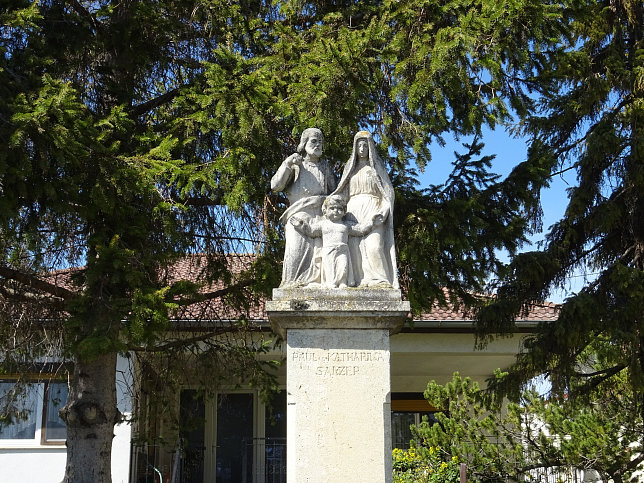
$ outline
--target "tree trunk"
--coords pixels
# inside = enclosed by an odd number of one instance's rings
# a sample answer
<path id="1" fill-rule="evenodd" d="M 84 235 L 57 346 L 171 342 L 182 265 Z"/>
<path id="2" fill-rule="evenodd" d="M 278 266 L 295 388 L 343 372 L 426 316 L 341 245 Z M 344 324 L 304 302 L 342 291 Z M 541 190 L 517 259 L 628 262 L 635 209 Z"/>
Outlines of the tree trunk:
<path id="1" fill-rule="evenodd" d="M 112 353 L 99 356 L 90 360 L 77 360 L 75 366 L 67 403 L 60 411 L 61 416 L 67 425 L 67 459 L 64 483 L 111 483 L 111 451 L 115 424 L 119 421 L 120 415 L 116 405 L 116 388 L 115 377 L 117 354 Z"/>

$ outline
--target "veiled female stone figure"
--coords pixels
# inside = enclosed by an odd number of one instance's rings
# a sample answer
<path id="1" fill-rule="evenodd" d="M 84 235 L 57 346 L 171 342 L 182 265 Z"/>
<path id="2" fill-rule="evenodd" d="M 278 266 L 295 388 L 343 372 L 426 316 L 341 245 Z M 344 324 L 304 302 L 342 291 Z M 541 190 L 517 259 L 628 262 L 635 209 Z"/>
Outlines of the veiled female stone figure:
<path id="1" fill-rule="evenodd" d="M 381 215 L 385 222 L 374 227 L 372 231 L 362 238 L 351 238 L 349 244 L 355 283 L 359 286 L 378 286 L 398 288 L 398 282 L 393 231 L 394 190 L 383 162 L 377 152 L 372 135 L 365 131 L 360 131 L 354 136 L 353 149 L 337 188 L 333 194 L 338 194 L 347 199 L 347 218 L 361 224 L 370 222 L 375 215 Z"/>
<path id="2" fill-rule="evenodd" d="M 308 237 L 296 230 L 289 220 L 295 214 L 303 221 L 321 215 L 321 206 L 326 195 L 334 189 L 336 180 L 327 162 L 321 159 L 324 139 L 321 130 L 317 128 L 309 128 L 303 131 L 297 151 L 285 159 L 271 180 L 272 191 L 285 191 L 291 204 L 280 219 L 285 228 L 285 249 L 281 287 L 302 286 L 320 282 L 320 261 L 321 239 Z"/>

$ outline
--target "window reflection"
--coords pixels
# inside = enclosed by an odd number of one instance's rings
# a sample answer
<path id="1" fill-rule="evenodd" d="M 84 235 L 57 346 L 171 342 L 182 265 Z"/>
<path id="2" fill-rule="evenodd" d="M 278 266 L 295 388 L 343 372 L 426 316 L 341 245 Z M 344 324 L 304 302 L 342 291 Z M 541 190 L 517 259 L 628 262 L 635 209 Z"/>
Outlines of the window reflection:
<path id="1" fill-rule="evenodd" d="M 410 448 L 410 443 L 414 438 L 410 426 L 413 425 L 419 425 L 426 417 L 430 425 L 436 422 L 434 415 L 430 412 L 392 412 L 391 424 L 392 430 L 392 447 L 405 450 Z"/>
<path id="2" fill-rule="evenodd" d="M 47 402 L 45 411 L 45 431 L 44 440 L 47 442 L 57 442 L 66 440 L 67 433 L 65 424 L 59 415 L 59 411 L 66 403 L 68 396 L 68 387 L 66 383 L 60 382 L 53 382 L 48 384 L 47 391 Z"/>
<path id="3" fill-rule="evenodd" d="M 64 422 L 58 415 L 59 409 L 67 402 L 68 388 L 66 383 L 57 381 L 35 382 L 24 385 L 11 380 L 0 381 L 0 440 L 26 440 L 33 444 L 42 444 L 47 443 L 62 444 L 66 439 L 66 427 Z"/>
<path id="4" fill-rule="evenodd" d="M 0 439 L 35 439 L 38 405 L 42 400 L 42 384 L 31 384 L 21 387 L 10 381 L 11 382 L 0 382 Z"/>

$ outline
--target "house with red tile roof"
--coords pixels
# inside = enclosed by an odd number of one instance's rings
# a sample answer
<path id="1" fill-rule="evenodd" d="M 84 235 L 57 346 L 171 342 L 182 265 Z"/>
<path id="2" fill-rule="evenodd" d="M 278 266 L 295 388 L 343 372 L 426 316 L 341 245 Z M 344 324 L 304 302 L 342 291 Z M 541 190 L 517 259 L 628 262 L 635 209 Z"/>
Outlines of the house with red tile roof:
<path id="1" fill-rule="evenodd" d="M 261 389 L 245 384 L 223 383 L 207 393 L 201 392 L 187 368 L 182 380 L 175 381 L 170 392 L 162 402 L 162 412 L 155 405 L 158 395 L 142 374 L 142 359 L 135 351 L 120 360 L 117 373 L 119 409 L 128 417 L 135 413 L 137 418 L 117 426 L 113 447 L 113 482 L 267 482 L 286 482 L 286 368 L 284 363 L 271 369 L 278 388 L 283 389 L 267 401 Z M 431 419 L 434 411 L 421 396 L 430 380 L 446 383 L 455 371 L 483 383 L 496 369 L 508 367 L 522 349 L 524 339 L 539 323 L 557 319 L 557 307 L 553 304 L 537 305 L 516 323 L 516 329 L 511 336 L 495 339 L 482 350 L 475 350 L 475 326 L 472 319 L 454 307 L 435 304 L 429 312 L 410 318 L 399 333 L 391 335 L 390 342 L 392 447 L 406 448 L 412 437 L 408 426 L 426 416 Z M 65 458 L 65 432 L 56 417 L 56 400 L 65 400 L 65 381 L 36 382 L 34 396 L 34 417 L 0 439 L 0 481 L 60 481 L 64 472 Z M 258 357 L 279 362 L 285 358 L 285 344 L 271 329 L 263 300 L 249 296 L 242 313 L 226 304 L 222 296 L 227 288 L 223 282 L 214 282 L 202 288 L 202 293 L 212 295 L 201 302 L 179 306 L 169 328 L 174 337 L 188 337 L 218 327 L 222 335 L 242 316 L 248 329 L 239 344 L 264 344 L 268 349 Z M 163 275 L 168 282 L 201 280 L 206 266 L 201 255 L 186 256 Z M 235 273 L 243 273 L 254 261 L 249 255 L 231 255 L 221 262 L 236 265 Z M 51 280 L 69 280 L 70 270 L 50 273 Z M 361 444 L 356 434 L 356 444 Z"/>

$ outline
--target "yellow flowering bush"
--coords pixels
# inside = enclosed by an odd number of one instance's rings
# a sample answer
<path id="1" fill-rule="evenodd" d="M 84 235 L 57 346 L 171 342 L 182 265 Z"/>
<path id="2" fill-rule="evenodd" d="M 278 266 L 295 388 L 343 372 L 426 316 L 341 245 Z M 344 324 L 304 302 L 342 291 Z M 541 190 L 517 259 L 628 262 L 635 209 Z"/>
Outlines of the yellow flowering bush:
<path id="1" fill-rule="evenodd" d="M 409 450 L 394 449 L 392 453 L 393 461 L 393 477 L 394 483 L 458 483 L 460 480 L 460 466 L 456 457 L 452 457 L 446 461 L 442 456 L 439 448 L 435 447 L 416 447 L 412 446 Z"/>

